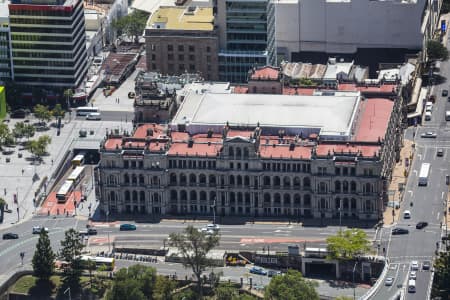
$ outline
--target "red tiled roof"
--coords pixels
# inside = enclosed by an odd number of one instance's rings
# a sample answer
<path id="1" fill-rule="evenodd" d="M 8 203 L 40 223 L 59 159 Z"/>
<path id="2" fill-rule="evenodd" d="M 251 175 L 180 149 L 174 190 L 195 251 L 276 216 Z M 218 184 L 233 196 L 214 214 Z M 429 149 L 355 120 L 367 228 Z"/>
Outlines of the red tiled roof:
<path id="1" fill-rule="evenodd" d="M 277 80 L 279 75 L 279 70 L 273 67 L 269 66 L 264 66 L 266 67 L 259 68 L 253 71 L 253 74 L 251 75 L 251 79 L 257 80 L 260 79 L 264 79 Z"/>
<path id="2" fill-rule="evenodd" d="M 362 145 L 348 144 L 350 145 L 344 144 L 319 144 L 316 148 L 316 154 L 320 156 L 326 156 L 330 152 L 331 156 L 334 153 L 341 153 L 348 154 L 349 152 L 352 154 L 358 154 L 360 151 L 364 157 L 370 157 L 377 153 L 381 150 L 381 146 L 373 145 Z"/>
<path id="3" fill-rule="evenodd" d="M 235 86 L 233 90 L 234 93 L 239 94 L 244 94 L 248 93 L 248 87 L 246 86 Z"/>
<path id="4" fill-rule="evenodd" d="M 260 156 L 263 158 L 275 158 L 273 159 L 281 158 L 304 159 L 311 159 L 311 151 L 312 147 L 298 146 L 297 144 L 291 152 L 289 144 L 275 145 L 274 143 L 270 143 L 267 145 L 262 143 L 259 147 Z"/>
<path id="5" fill-rule="evenodd" d="M 358 86 L 355 84 L 344 83 L 340 83 L 338 87 L 338 90 L 353 91 L 359 91 L 364 94 L 364 92 L 371 93 L 381 93 L 392 94 L 393 90 L 395 90 L 397 86 L 396 84 L 383 84 L 379 86 Z"/>
<path id="6" fill-rule="evenodd" d="M 212 144 L 195 143 L 189 148 L 187 143 L 172 143 L 167 154 L 170 156 L 178 155 L 181 156 L 208 156 L 212 157 L 217 155 L 217 151 L 219 153 L 222 147 L 222 144 L 210 143 Z"/>
<path id="7" fill-rule="evenodd" d="M 105 143 L 104 145 L 105 149 L 110 150 L 115 150 L 117 145 L 120 150 L 122 143 L 122 138 L 109 138 Z"/>
<path id="8" fill-rule="evenodd" d="M 171 132 L 171 137 L 172 141 L 186 141 L 188 139 L 189 135 L 189 134 L 185 132 L 181 132 L 173 131 L 175 132 Z"/>
<path id="9" fill-rule="evenodd" d="M 360 118 L 359 123 L 359 128 L 357 129 L 357 133 L 354 138 L 355 141 L 371 141 L 375 142 L 378 141 L 378 138 L 384 139 L 388 125 L 391 114 L 394 104 L 394 102 L 388 99 L 371 98 L 364 101 L 363 106 L 363 111 Z"/>
<path id="10" fill-rule="evenodd" d="M 286 95 L 304 95 L 309 96 L 314 94 L 315 88 L 300 88 L 288 87 L 284 87 L 283 90 L 283 94 Z"/>
<path id="11" fill-rule="evenodd" d="M 156 124 L 143 124 L 136 129 L 133 135 L 134 138 L 146 138 L 147 136 L 147 129 L 152 129 L 153 131 L 153 137 L 156 138 L 160 135 L 164 135 L 164 127 L 160 125 Z"/>

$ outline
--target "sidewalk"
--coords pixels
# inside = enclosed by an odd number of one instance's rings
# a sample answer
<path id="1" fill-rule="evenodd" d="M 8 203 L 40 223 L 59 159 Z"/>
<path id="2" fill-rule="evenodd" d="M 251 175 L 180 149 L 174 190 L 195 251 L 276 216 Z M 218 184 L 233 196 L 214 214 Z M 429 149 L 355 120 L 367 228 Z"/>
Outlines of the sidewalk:
<path id="1" fill-rule="evenodd" d="M 47 135 L 51 137 L 52 141 L 48 148 L 48 155 L 43 157 L 41 163 L 37 164 L 33 163 L 32 156 L 30 152 L 26 150 L 20 145 L 10 148 L 14 151 L 11 155 L 0 154 L 0 168 L 2 171 L 0 174 L 0 196 L 4 198 L 9 208 L 12 212 L 10 213 L 5 212 L 3 223 L 0 224 L 0 229 L 4 229 L 10 227 L 18 222 L 22 222 L 31 218 L 36 210 L 33 200 L 36 197 L 35 192 L 45 177 L 47 177 L 47 184 L 69 147 L 73 137 L 74 123 L 64 119 L 64 127 L 61 129 L 59 137 L 57 134 L 57 129 L 49 125 L 53 120 L 48 124 L 50 128 L 45 131 L 37 131 L 33 139 L 43 135 Z M 8 126 L 12 130 L 15 124 L 27 120 L 31 124 L 38 121 L 33 117 L 29 117 L 25 119 L 10 119 Z M 42 193 L 47 188 L 47 192 L 50 187 L 40 189 Z M 18 153 L 22 153 L 22 157 L 18 157 Z M 10 162 L 6 162 L 6 158 L 9 158 Z M 17 202 L 13 201 L 17 198 Z"/>
<path id="2" fill-rule="evenodd" d="M 385 226 L 392 224 L 398 221 L 399 216 L 400 212 L 399 211 L 401 204 L 403 200 L 404 190 L 406 186 L 408 176 L 414 153 L 414 150 L 412 146 L 414 143 L 413 141 L 404 139 L 402 148 L 400 154 L 400 160 L 394 167 L 392 175 L 392 179 L 389 184 L 388 191 L 388 197 L 389 201 L 387 206 L 383 214 L 383 222 Z M 405 166 L 406 157 L 408 160 L 408 166 Z"/>

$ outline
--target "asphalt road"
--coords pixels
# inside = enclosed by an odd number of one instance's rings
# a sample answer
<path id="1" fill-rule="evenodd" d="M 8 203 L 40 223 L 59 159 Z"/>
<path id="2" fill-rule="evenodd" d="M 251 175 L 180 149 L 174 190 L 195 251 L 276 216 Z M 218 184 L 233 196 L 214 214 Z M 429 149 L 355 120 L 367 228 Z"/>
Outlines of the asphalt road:
<path id="1" fill-rule="evenodd" d="M 429 299 L 431 287 L 431 271 L 422 271 L 422 263 L 426 260 L 432 261 L 435 256 L 436 242 L 440 241 L 442 232 L 441 224 L 446 206 L 448 187 L 445 182 L 445 176 L 450 173 L 450 127 L 445 120 L 445 111 L 450 109 L 450 102 L 447 101 L 447 97 L 441 97 L 442 89 L 450 89 L 448 82 L 434 87 L 433 92 L 437 97 L 433 112 L 431 121 L 426 121 L 418 127 L 415 136 L 416 150 L 412 167 L 407 184 L 401 211 L 410 210 L 412 215 L 411 219 L 405 219 L 401 216 L 396 227 L 409 228 L 409 234 L 405 235 L 390 236 L 391 228 L 383 228 L 382 236 L 384 240 L 381 245 L 387 246 L 387 254 L 390 264 L 390 268 L 387 275 L 395 278 L 394 284 L 388 288 L 382 284 L 372 299 L 390 299 L 400 288 L 405 290 L 406 299 L 415 299 L 420 300 Z M 416 293 L 407 293 L 407 283 L 409 275 L 410 263 L 416 259 L 420 265 L 416 281 Z M 431 169 L 427 186 L 418 186 L 418 175 L 422 163 L 431 163 Z M 447 61 L 441 64 L 441 74 L 450 79 L 450 65 Z M 430 139 L 420 138 L 421 133 L 432 131 L 437 133 L 437 139 Z M 418 221 L 428 221 L 429 226 L 418 231 L 415 226 Z M 444 156 L 438 158 L 436 154 L 438 148 L 444 149 Z"/>
<path id="2" fill-rule="evenodd" d="M 116 111 L 109 111 L 101 110 L 101 121 L 117 121 L 127 123 L 125 122 L 130 122 L 132 121 L 134 117 L 134 113 L 132 112 Z M 75 119 L 81 121 L 86 120 L 86 123 L 87 122 L 100 122 L 97 120 L 87 120 L 85 116 L 76 116 Z"/>

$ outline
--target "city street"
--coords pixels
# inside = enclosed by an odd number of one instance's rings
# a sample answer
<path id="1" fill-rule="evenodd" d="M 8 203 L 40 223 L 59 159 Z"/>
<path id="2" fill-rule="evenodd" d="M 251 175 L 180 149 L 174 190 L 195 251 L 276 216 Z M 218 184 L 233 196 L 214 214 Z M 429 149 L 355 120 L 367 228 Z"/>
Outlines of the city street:
<path id="1" fill-rule="evenodd" d="M 381 233 L 385 240 L 381 242 L 387 245 L 387 255 L 390 263 L 387 275 L 395 278 L 394 285 L 387 287 L 383 282 L 372 299 L 389 299 L 400 289 L 404 289 L 407 299 L 430 299 L 432 272 L 428 270 L 422 270 L 422 261 L 433 261 L 437 247 L 437 241 L 442 246 L 440 242 L 443 229 L 441 225 L 444 221 L 448 189 L 445 180 L 446 175 L 450 173 L 450 128 L 445 120 L 445 111 L 450 109 L 450 103 L 447 98 L 441 96 L 442 90 L 450 88 L 447 82 L 433 87 L 432 92 L 437 98 L 433 110 L 431 121 L 423 121 L 422 126 L 408 129 L 407 136 L 411 136 L 411 131 L 416 130 L 414 140 L 416 149 L 412 166 L 405 191 L 404 199 L 400 213 L 406 210 L 411 210 L 411 219 L 404 219 L 402 214 L 397 224 L 383 228 Z M 420 265 L 417 277 L 415 293 L 407 293 L 407 283 L 409 274 L 410 264 L 414 260 L 418 261 Z M 427 186 L 418 186 L 418 177 L 422 163 L 431 163 L 431 168 Z M 409 229 L 409 234 L 403 235 L 391 236 L 390 232 L 392 227 L 400 227 Z M 440 75 L 450 79 L 450 64 L 442 61 Z M 420 134 L 431 131 L 437 133 L 437 138 L 422 138 Z M 421 221 L 425 221 L 430 224 L 423 229 L 416 229 L 415 225 Z M 441 157 L 437 156 L 437 149 L 443 149 L 445 154 Z"/>

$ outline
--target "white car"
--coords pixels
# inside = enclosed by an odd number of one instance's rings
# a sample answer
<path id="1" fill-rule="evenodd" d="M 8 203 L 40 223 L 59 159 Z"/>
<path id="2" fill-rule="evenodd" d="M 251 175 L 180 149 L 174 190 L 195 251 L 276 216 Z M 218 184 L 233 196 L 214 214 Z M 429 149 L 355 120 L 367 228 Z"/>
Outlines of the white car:
<path id="1" fill-rule="evenodd" d="M 213 230 L 209 229 L 206 227 L 199 229 L 199 232 L 204 233 L 206 235 L 213 235 L 215 232 Z"/>
<path id="2" fill-rule="evenodd" d="M 42 230 L 46 231 L 47 232 L 49 231 L 48 228 L 39 226 L 34 226 L 32 230 L 32 233 L 35 234 L 40 234 Z"/>
<path id="3" fill-rule="evenodd" d="M 216 231 L 220 230 L 220 226 L 217 224 L 208 224 L 206 227 L 207 229 Z"/>
<path id="4" fill-rule="evenodd" d="M 411 271 L 409 275 L 409 279 L 414 279 L 414 281 L 417 277 L 417 271 Z"/>
<path id="5" fill-rule="evenodd" d="M 86 117 L 86 120 L 101 120 L 101 114 L 97 112 L 91 112 L 93 113 L 89 113 Z"/>
<path id="6" fill-rule="evenodd" d="M 412 271 L 417 271 L 419 269 L 419 265 L 418 261 L 411 261 L 411 267 L 410 267 Z"/>
<path id="7" fill-rule="evenodd" d="M 385 285 L 388 286 L 392 286 L 393 282 L 394 282 L 394 278 L 392 277 L 387 277 L 385 280 Z"/>

